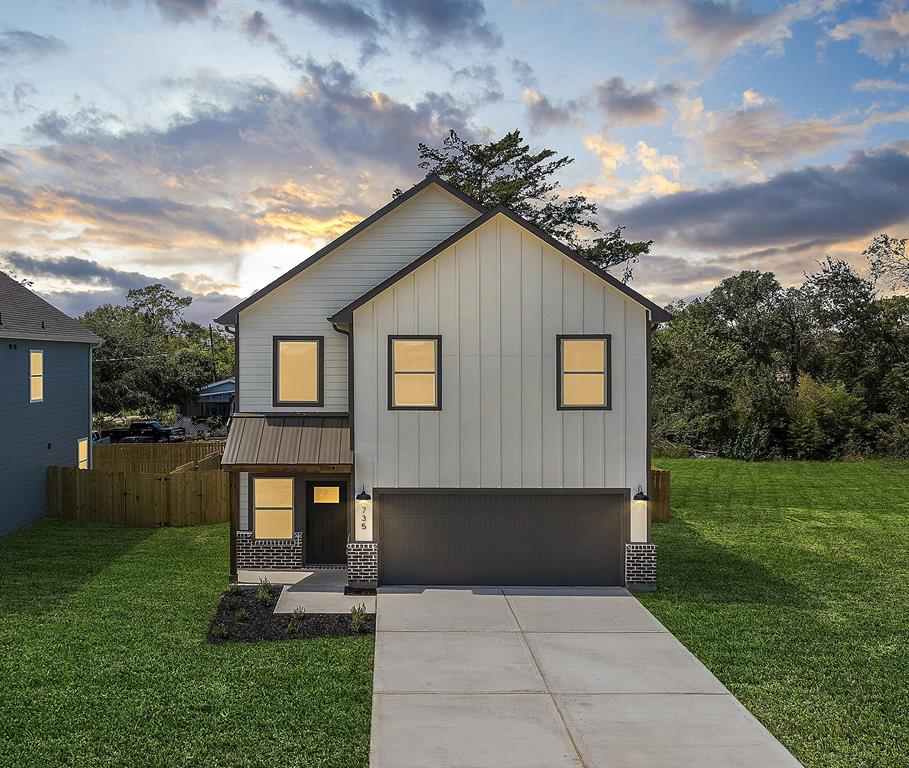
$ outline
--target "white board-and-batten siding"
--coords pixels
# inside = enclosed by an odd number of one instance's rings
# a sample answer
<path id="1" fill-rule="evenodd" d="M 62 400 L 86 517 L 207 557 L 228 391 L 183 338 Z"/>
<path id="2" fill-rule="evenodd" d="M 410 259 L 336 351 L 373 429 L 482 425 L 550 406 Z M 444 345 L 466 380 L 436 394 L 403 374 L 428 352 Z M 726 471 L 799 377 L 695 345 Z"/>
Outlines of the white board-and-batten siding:
<path id="1" fill-rule="evenodd" d="M 356 484 L 368 487 L 633 488 L 647 485 L 647 312 L 643 307 L 504 216 L 496 216 L 354 312 Z M 611 334 L 612 404 L 611 410 L 561 411 L 556 408 L 556 335 L 574 333 Z M 442 347 L 442 408 L 438 411 L 389 411 L 387 400 L 387 336 L 395 334 L 440 334 Z"/>
<path id="2" fill-rule="evenodd" d="M 239 313 L 239 388 L 237 410 L 252 412 L 275 411 L 348 412 L 348 337 L 334 330 L 326 318 L 362 295 L 479 216 L 479 212 L 439 187 L 431 185 L 314 264 Z M 273 340 L 275 336 L 324 336 L 323 404 L 322 408 L 273 405 Z M 246 473 L 240 473 L 240 529 L 248 529 L 248 479 Z"/>

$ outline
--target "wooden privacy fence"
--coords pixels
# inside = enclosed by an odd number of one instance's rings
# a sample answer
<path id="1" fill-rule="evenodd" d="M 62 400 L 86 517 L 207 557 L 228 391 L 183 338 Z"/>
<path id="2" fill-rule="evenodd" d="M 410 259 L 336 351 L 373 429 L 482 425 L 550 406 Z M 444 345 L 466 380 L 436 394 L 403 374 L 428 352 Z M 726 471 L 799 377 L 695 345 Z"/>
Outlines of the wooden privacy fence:
<path id="1" fill-rule="evenodd" d="M 198 462 L 213 453 L 223 453 L 224 440 L 201 440 L 175 443 L 93 445 L 93 470 L 131 473 L 168 473 L 180 466 L 192 462 Z"/>
<path id="2" fill-rule="evenodd" d="M 185 526 L 228 521 L 229 517 L 229 473 L 213 469 L 196 469 L 167 473 L 115 472 L 97 469 L 85 470 L 69 467 L 49 466 L 48 471 L 48 514 L 50 518 L 83 522 L 94 522 L 136 527 Z"/>
<path id="3" fill-rule="evenodd" d="M 650 482 L 649 506 L 652 522 L 669 522 L 670 518 L 670 471 L 651 467 Z"/>

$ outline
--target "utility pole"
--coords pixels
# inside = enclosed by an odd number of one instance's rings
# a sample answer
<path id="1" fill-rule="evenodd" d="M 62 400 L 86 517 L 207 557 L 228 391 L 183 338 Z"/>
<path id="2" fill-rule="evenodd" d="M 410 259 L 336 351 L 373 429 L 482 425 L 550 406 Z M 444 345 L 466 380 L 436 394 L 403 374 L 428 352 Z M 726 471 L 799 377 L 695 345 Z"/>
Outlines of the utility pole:
<path id="1" fill-rule="evenodd" d="M 212 382 L 217 381 L 217 371 L 216 366 L 214 346 L 213 335 L 213 331 L 211 323 L 209 323 L 210 347 L 212 370 Z"/>

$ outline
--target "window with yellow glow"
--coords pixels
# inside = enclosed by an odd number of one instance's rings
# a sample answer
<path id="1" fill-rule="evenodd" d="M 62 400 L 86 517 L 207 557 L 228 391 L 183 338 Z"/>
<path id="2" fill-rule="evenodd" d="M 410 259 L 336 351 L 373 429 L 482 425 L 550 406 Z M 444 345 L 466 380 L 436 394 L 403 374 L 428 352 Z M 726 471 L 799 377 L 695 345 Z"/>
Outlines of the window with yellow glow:
<path id="1" fill-rule="evenodd" d="M 559 363 L 559 409 L 606 409 L 610 407 L 609 377 L 609 364 L 610 340 L 608 336 L 588 336 L 559 337 L 557 354 Z"/>
<path id="2" fill-rule="evenodd" d="M 335 504 L 340 503 L 340 486 L 313 486 L 313 503 L 320 503 Z"/>
<path id="3" fill-rule="evenodd" d="M 321 406 L 322 395 L 321 388 L 322 337 L 312 337 L 310 338 L 275 338 L 274 343 L 274 405 L 310 405 Z"/>
<path id="4" fill-rule="evenodd" d="M 44 384 L 43 359 L 43 350 L 30 350 L 29 354 L 30 390 L 30 402 L 43 402 Z"/>
<path id="5" fill-rule="evenodd" d="M 440 337 L 389 337 L 389 409 L 440 409 L 440 384 L 439 379 L 440 357 Z"/>
<path id="6" fill-rule="evenodd" d="M 77 464 L 78 468 L 87 470 L 89 467 L 89 445 L 88 438 L 80 438 L 77 443 Z"/>
<path id="7" fill-rule="evenodd" d="M 290 539 L 293 535 L 293 478 L 253 477 L 253 485 L 254 535 L 256 539 Z"/>

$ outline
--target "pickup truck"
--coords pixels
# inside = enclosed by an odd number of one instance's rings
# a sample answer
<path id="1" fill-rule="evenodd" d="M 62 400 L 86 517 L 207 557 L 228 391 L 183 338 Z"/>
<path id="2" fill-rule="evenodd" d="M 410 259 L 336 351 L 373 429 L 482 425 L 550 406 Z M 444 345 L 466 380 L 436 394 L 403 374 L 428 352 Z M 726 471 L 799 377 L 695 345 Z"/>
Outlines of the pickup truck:
<path id="1" fill-rule="evenodd" d="M 181 427 L 166 427 L 156 420 L 133 421 L 128 427 L 105 430 L 101 432 L 101 437 L 109 437 L 111 443 L 142 443 L 179 442 L 185 440 L 185 430 Z"/>

